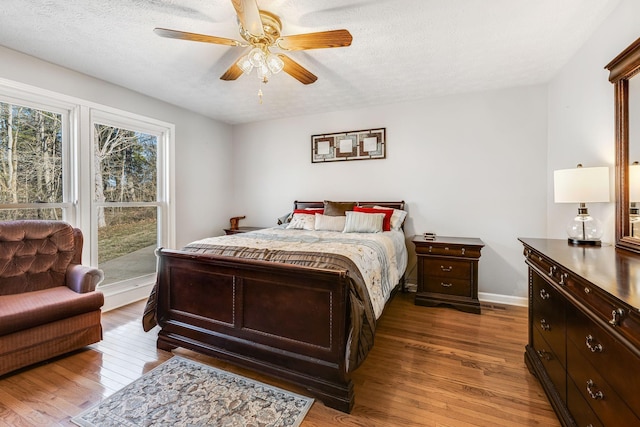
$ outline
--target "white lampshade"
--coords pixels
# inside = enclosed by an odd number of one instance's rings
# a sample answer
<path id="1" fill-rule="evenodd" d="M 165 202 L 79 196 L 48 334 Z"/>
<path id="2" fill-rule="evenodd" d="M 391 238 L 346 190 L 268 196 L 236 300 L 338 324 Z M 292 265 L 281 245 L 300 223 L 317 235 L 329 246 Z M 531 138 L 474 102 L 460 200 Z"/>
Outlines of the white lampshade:
<path id="1" fill-rule="evenodd" d="M 554 171 L 554 201 L 557 203 L 578 203 L 601 202 L 610 202 L 609 167 L 576 167 L 578 168 L 558 170 Z"/>
<path id="2" fill-rule="evenodd" d="M 580 245 L 600 245 L 600 239 L 604 233 L 601 222 L 589 214 L 585 203 L 610 201 L 609 180 L 609 167 L 593 167 L 585 168 L 578 164 L 577 168 L 554 171 L 554 199 L 556 203 L 579 203 L 578 214 L 568 224 L 566 228 L 569 243 Z"/>
<path id="3" fill-rule="evenodd" d="M 635 163 L 629 166 L 629 202 L 640 202 L 640 164 L 633 162 Z"/>

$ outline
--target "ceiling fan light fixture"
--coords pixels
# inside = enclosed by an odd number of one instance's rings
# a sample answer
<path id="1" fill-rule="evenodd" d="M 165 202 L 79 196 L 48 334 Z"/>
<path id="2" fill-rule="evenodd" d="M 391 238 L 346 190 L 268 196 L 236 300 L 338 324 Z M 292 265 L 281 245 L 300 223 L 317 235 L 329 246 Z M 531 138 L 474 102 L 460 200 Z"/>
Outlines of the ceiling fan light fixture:
<path id="1" fill-rule="evenodd" d="M 249 52 L 248 57 L 249 60 L 253 66 L 257 68 L 261 66 L 261 65 L 265 63 L 266 56 L 262 49 L 258 47 L 255 47 Z"/>
<path id="2" fill-rule="evenodd" d="M 269 53 L 266 58 L 266 63 L 271 73 L 276 74 L 280 72 L 284 67 L 284 62 L 276 55 L 269 52 Z"/>
<path id="3" fill-rule="evenodd" d="M 238 67 L 242 70 L 244 74 L 249 74 L 253 68 L 253 66 L 247 55 L 245 55 L 239 59 L 237 63 Z"/>
<path id="4" fill-rule="evenodd" d="M 271 75 L 272 74 L 269 68 L 266 63 L 264 63 L 260 66 L 256 67 L 257 75 L 259 79 L 265 82 L 266 82 Z"/>

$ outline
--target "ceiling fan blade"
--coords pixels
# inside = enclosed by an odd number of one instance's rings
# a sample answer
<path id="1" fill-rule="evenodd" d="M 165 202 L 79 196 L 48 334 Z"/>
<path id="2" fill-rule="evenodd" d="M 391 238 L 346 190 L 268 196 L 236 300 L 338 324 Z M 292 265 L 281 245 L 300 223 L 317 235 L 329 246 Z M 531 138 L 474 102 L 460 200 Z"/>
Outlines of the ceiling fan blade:
<path id="1" fill-rule="evenodd" d="M 291 51 L 324 48 L 345 47 L 351 45 L 352 37 L 348 30 L 344 29 L 302 34 L 297 35 L 283 36 L 277 43 L 280 48 Z"/>
<path id="2" fill-rule="evenodd" d="M 254 36 L 263 36 L 264 34 L 262 21 L 259 13 L 259 9 L 256 0 L 231 0 L 236 11 L 240 23 L 244 29 Z"/>
<path id="3" fill-rule="evenodd" d="M 290 75 L 305 85 L 313 83 L 317 80 L 317 76 L 316 76 L 286 55 L 282 54 L 278 54 L 278 57 L 284 62 L 284 66 L 283 71 Z"/>
<path id="4" fill-rule="evenodd" d="M 238 62 L 242 57 L 235 61 L 231 66 L 220 78 L 222 80 L 229 81 L 236 80 L 239 76 L 243 74 L 243 71 L 239 68 L 237 64 Z"/>
<path id="5" fill-rule="evenodd" d="M 236 40 L 220 37 L 206 35 L 181 31 L 162 28 L 155 28 L 153 32 L 162 37 L 186 40 L 233 46 L 246 46 L 246 45 Z"/>

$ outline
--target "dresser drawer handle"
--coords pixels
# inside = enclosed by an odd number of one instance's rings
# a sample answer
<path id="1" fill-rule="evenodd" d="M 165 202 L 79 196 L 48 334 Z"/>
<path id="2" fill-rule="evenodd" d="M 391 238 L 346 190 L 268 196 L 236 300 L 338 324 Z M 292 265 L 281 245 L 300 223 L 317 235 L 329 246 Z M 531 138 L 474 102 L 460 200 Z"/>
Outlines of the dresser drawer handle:
<path id="1" fill-rule="evenodd" d="M 594 382 L 590 379 L 588 380 L 587 381 L 587 385 L 586 389 L 592 399 L 597 400 L 601 400 L 604 398 L 604 394 L 600 390 L 596 391 L 594 391 L 594 386 L 595 386 Z"/>
<path id="2" fill-rule="evenodd" d="M 538 356 L 542 359 L 544 359 L 548 361 L 551 360 L 549 353 L 548 353 L 543 349 L 541 350 L 537 350 L 537 352 Z"/>
<path id="3" fill-rule="evenodd" d="M 443 287 L 444 287 L 448 288 L 453 286 L 453 284 L 451 283 L 446 283 L 442 282 L 439 284 Z"/>
<path id="4" fill-rule="evenodd" d="M 445 268 L 442 264 L 440 267 L 443 272 L 451 272 L 453 267 L 452 266 L 446 267 Z"/>
<path id="5" fill-rule="evenodd" d="M 593 343 L 594 339 L 592 335 L 587 335 L 586 338 L 586 345 L 590 351 L 594 353 L 603 351 L 603 346 L 599 343 L 594 345 Z"/>
<path id="6" fill-rule="evenodd" d="M 548 275 L 551 276 L 553 276 L 555 273 L 557 269 L 557 267 L 552 265 L 553 266 L 550 266 Z"/>
<path id="7" fill-rule="evenodd" d="M 564 285 L 567 283 L 565 282 L 568 278 L 568 274 L 566 273 L 562 273 L 561 275 L 560 273 L 560 278 L 559 283 L 560 285 Z"/>
<path id="8" fill-rule="evenodd" d="M 609 320 L 609 324 L 614 327 L 619 325 L 621 320 L 625 313 L 623 309 L 619 308 L 612 311 L 612 318 L 613 319 Z"/>
<path id="9" fill-rule="evenodd" d="M 545 319 L 541 319 L 540 321 L 541 327 L 544 331 L 549 331 L 551 329 L 550 325 Z"/>
<path id="10" fill-rule="evenodd" d="M 541 299 L 546 300 L 548 300 L 550 297 L 550 295 L 546 289 L 541 289 L 539 294 L 540 294 Z"/>

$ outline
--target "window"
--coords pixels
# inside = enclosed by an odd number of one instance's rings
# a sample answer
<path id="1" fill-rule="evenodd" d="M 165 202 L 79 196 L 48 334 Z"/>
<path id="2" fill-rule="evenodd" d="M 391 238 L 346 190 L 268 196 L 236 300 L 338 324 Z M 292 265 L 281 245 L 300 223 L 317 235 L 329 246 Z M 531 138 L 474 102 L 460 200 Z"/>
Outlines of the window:
<path id="1" fill-rule="evenodd" d="M 92 115 L 93 180 L 92 227 L 97 237 L 97 246 L 93 246 L 97 252 L 98 266 L 106 273 L 102 287 L 116 283 L 137 282 L 155 274 L 156 264 L 155 249 L 162 243 L 162 227 L 158 221 L 167 216 L 163 214 L 164 198 L 158 178 L 164 176 L 159 166 L 159 156 L 164 150 L 167 130 L 151 126 L 143 121 L 107 114 L 96 110 Z"/>
<path id="2" fill-rule="evenodd" d="M 19 219 L 40 219 L 67 220 L 73 217 L 71 198 L 68 162 L 69 121 L 70 111 L 52 106 L 41 106 L 25 100 L 0 97 L 0 220 Z"/>
<path id="3" fill-rule="evenodd" d="M 105 280 L 101 285 L 106 296 L 153 283 L 156 267 L 155 248 L 159 246 L 172 247 L 174 240 L 174 226 L 169 197 L 172 186 L 171 178 L 173 125 L 144 117 L 17 83 L 0 80 L 0 220 L 19 219 L 43 219 L 64 220 L 81 229 L 84 235 L 83 262 L 105 270 Z"/>

